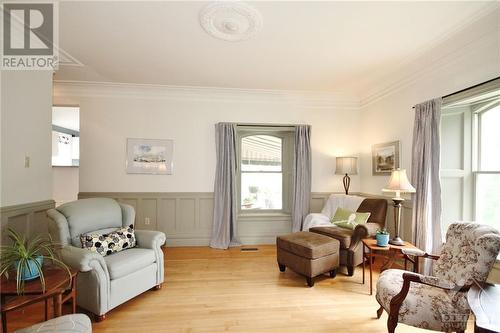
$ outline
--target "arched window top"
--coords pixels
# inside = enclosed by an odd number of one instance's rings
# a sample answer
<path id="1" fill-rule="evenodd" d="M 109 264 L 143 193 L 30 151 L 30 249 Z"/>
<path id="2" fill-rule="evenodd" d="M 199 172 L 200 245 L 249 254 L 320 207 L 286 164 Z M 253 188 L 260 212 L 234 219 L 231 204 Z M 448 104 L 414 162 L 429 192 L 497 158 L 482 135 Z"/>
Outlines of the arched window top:
<path id="1" fill-rule="evenodd" d="M 269 135 L 250 135 L 242 138 L 241 145 L 241 165 L 242 171 L 275 171 L 280 172 L 282 169 L 282 151 L 283 141 L 280 137 Z"/>

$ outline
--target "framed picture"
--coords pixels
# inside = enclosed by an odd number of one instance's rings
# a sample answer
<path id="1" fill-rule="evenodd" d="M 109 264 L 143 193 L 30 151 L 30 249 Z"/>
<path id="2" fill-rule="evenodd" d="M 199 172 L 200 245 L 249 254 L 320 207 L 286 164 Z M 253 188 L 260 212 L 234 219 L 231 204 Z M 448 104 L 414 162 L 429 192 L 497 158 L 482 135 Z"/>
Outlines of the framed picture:
<path id="1" fill-rule="evenodd" d="M 400 141 L 395 141 L 391 142 L 378 144 L 372 146 L 372 175 L 390 175 L 392 171 L 400 167 Z"/>
<path id="2" fill-rule="evenodd" d="M 167 174 L 169 175 L 173 173 L 173 140 L 144 139 L 127 138 L 127 149 L 126 172 L 132 174 Z"/>

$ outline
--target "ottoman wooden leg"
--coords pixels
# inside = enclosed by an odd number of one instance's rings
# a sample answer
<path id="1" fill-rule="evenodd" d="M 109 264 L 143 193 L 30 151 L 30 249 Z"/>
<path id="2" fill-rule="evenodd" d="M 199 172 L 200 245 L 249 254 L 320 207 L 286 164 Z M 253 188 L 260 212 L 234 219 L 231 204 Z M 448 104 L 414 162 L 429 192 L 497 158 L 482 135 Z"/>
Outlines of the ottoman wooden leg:
<path id="1" fill-rule="evenodd" d="M 313 287 L 314 285 L 314 279 L 311 277 L 306 277 L 306 280 L 309 287 Z"/>
<path id="2" fill-rule="evenodd" d="M 329 272 L 331 278 L 335 278 L 337 273 L 336 269 L 334 269 Z"/>
<path id="3" fill-rule="evenodd" d="M 278 264 L 280 272 L 285 272 L 286 268 L 286 266 L 279 263 Z"/>

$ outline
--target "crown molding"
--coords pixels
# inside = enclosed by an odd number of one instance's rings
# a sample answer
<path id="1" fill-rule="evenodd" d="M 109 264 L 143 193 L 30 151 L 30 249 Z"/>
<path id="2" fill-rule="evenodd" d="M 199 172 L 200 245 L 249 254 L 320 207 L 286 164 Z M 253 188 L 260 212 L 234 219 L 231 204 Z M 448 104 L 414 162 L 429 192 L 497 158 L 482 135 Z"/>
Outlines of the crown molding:
<path id="1" fill-rule="evenodd" d="M 476 51 L 476 47 L 481 43 L 491 43 L 494 39 L 493 37 L 489 42 L 487 39 L 496 33 L 500 33 L 500 26 L 495 18 L 500 15 L 500 2 L 496 2 L 488 6 L 483 10 L 479 12 L 461 25 L 450 31 L 445 35 L 430 43 L 428 47 L 421 51 L 413 54 L 408 57 L 399 64 L 395 66 L 389 74 L 379 77 L 376 85 L 372 82 L 367 86 L 372 86 L 375 88 L 368 91 L 365 95 L 360 97 L 360 107 L 364 107 L 376 102 L 404 88 L 412 85 L 424 77 L 431 74 L 438 69 L 442 67 L 451 65 L 457 62 L 464 57 L 471 54 Z M 448 51 L 445 50 L 441 56 L 435 56 L 436 51 L 460 36 L 469 29 L 472 31 L 470 37 L 457 43 L 452 43 L 452 48 Z M 480 24 L 490 18 L 490 24 L 486 28 L 482 26 L 476 27 L 475 25 Z"/>
<path id="2" fill-rule="evenodd" d="M 156 99 L 162 99 L 219 102 L 243 102 L 266 103 L 276 103 L 309 108 L 323 108 L 327 109 L 338 108 L 353 110 L 359 110 L 359 99 L 355 96 L 347 94 L 315 91 L 273 90 L 207 87 L 141 84 L 121 83 L 54 80 L 53 97 L 110 97 Z"/>

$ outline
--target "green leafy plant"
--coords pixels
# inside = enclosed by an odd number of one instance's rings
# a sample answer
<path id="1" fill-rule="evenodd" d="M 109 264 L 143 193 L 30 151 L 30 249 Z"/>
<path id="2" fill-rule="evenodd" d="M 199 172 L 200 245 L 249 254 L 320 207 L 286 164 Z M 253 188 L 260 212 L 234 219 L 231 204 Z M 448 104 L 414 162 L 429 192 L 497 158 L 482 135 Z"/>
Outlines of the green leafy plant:
<path id="1" fill-rule="evenodd" d="M 389 235 L 389 232 L 384 228 L 382 229 L 378 229 L 376 233 L 378 234 L 385 235 Z"/>
<path id="2" fill-rule="evenodd" d="M 44 239 L 40 235 L 28 241 L 25 236 L 19 235 L 15 230 L 8 228 L 8 236 L 13 244 L 0 247 L 0 276 L 5 276 L 8 280 L 10 272 L 15 272 L 16 280 L 16 285 L 18 294 L 23 294 L 25 281 L 22 277 L 25 272 L 32 274 L 38 273 L 43 292 L 45 292 L 45 280 L 42 268 L 42 263 L 38 259 L 42 258 L 50 261 L 55 265 L 67 271 L 71 282 L 71 272 L 66 264 L 63 263 L 57 256 L 57 250 L 60 246 L 49 239 Z"/>

